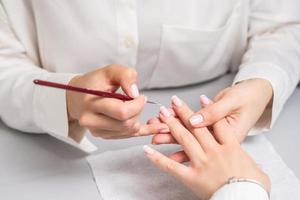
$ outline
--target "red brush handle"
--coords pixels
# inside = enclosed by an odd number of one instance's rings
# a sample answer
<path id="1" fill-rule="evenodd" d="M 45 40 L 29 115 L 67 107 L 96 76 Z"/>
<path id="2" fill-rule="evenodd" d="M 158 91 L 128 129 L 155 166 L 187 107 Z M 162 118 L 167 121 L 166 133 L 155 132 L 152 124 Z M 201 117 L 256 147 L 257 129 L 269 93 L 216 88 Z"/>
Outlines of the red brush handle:
<path id="1" fill-rule="evenodd" d="M 118 100 L 128 101 L 133 100 L 133 98 L 122 94 L 106 92 L 97 90 L 95 90 L 84 88 L 77 87 L 63 84 L 48 81 L 40 80 L 33 80 L 34 84 L 50 87 L 55 88 L 68 90 L 77 92 L 89 94 L 98 96 L 102 97 L 120 99 Z"/>

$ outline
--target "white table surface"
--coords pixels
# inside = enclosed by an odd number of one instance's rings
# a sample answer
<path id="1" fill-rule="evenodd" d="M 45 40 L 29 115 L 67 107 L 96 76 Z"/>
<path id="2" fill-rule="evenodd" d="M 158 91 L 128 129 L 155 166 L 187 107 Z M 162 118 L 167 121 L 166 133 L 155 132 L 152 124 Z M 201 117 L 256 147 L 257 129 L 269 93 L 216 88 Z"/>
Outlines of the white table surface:
<path id="1" fill-rule="evenodd" d="M 53 199 L 60 200 L 64 199 L 81 200 L 101 200 L 90 169 L 85 158 L 86 154 L 47 135 L 37 135 L 22 133 L 11 129 L 7 127 L 0 122 L 0 199 L 10 200 L 14 199 L 31 200 L 48 200 Z M 297 155 L 300 150 L 300 88 L 297 88 L 295 92 L 287 103 L 275 126 L 270 132 L 266 133 L 267 137 L 272 143 L 285 162 L 295 173 L 300 179 L 300 157 Z M 179 96 L 195 109 L 199 108 L 199 95 L 206 94 L 212 97 L 221 89 L 231 84 L 233 75 L 228 75 L 207 83 L 203 84 L 180 88 L 172 89 L 147 91 L 143 92 L 152 100 L 156 100 L 168 106 L 171 96 L 175 94 Z M 100 139 L 96 139 L 89 136 L 99 148 L 98 153 L 108 150 L 119 149 L 149 143 L 150 139 L 149 137 L 121 140 L 107 141 Z M 156 114 L 158 110 L 156 106 L 148 105 L 143 114 L 142 121 Z"/>

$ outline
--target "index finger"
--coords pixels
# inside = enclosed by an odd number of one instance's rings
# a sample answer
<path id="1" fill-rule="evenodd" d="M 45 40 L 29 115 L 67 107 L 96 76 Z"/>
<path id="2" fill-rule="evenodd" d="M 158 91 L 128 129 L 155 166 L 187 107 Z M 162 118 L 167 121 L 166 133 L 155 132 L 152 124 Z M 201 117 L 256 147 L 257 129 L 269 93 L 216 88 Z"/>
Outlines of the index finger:
<path id="1" fill-rule="evenodd" d="M 168 126 L 169 128 L 171 133 L 180 145 L 181 145 L 191 161 L 195 161 L 199 160 L 206 159 L 205 153 L 204 152 L 202 148 L 196 139 L 192 134 L 192 133 L 187 130 L 179 121 L 175 119 L 165 107 L 161 107 L 161 112 L 160 117 L 164 123 L 165 122 Z"/>
<path id="2" fill-rule="evenodd" d="M 124 121 L 129 119 L 135 116 L 140 114 L 144 107 L 145 103 L 145 96 L 142 95 L 130 101 L 123 101 L 118 99 L 108 98 L 104 98 L 98 99 L 92 103 L 91 107 L 95 112 L 103 114 L 111 117 L 112 118 L 117 119 L 121 121 Z"/>

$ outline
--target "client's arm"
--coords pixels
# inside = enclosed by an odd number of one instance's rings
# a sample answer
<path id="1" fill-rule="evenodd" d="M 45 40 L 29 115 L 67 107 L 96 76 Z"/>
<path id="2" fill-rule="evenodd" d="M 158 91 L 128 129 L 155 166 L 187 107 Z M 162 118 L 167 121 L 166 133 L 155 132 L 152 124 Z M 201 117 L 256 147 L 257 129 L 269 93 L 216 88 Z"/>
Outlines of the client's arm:
<path id="1" fill-rule="evenodd" d="M 268 191 L 270 191 L 270 182 L 268 177 L 257 165 L 245 151 L 244 152 L 226 120 L 221 120 L 214 125 L 211 132 L 206 128 L 193 128 L 189 122 L 189 118 L 194 112 L 178 98 L 173 98 L 173 109 L 178 119 L 177 119 L 164 107 L 161 108 L 160 119 L 167 124 L 172 135 L 176 140 L 183 147 L 183 151 L 177 152 L 170 156 L 169 158 L 145 145 L 145 152 L 149 159 L 155 164 L 181 181 L 195 193 L 200 199 L 227 200 L 249 199 L 264 200 L 268 199 Z M 191 162 L 187 165 L 180 164 L 187 161 L 188 158 Z"/>

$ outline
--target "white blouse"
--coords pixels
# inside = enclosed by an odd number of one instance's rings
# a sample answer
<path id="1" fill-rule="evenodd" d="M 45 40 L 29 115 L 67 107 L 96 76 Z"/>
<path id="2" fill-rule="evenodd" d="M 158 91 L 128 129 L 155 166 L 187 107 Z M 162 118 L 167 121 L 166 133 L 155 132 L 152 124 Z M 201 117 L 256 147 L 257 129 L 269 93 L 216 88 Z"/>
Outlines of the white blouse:
<path id="1" fill-rule="evenodd" d="M 180 86 L 206 81 L 225 74 L 230 71 L 237 73 L 234 83 L 253 78 L 262 78 L 268 80 L 273 85 L 274 95 L 272 107 L 267 109 L 256 126 L 257 130 L 269 128 L 273 125 L 284 104 L 296 86 L 300 78 L 300 0 L 294 0 L 184 0 L 85 0 L 0 0 L 0 106 L 0 117 L 8 126 L 22 131 L 34 133 L 48 133 L 66 142 L 76 145 L 74 141 L 68 137 L 67 111 L 64 91 L 35 87 L 32 83 L 33 78 L 66 83 L 76 74 L 87 72 L 96 68 L 116 63 L 133 67 L 138 71 L 140 80 L 139 84 L 140 88 L 156 88 Z M 92 151 L 94 148 L 85 137 L 78 145 L 86 151 Z M 251 134 L 255 134 L 254 128 Z"/>

